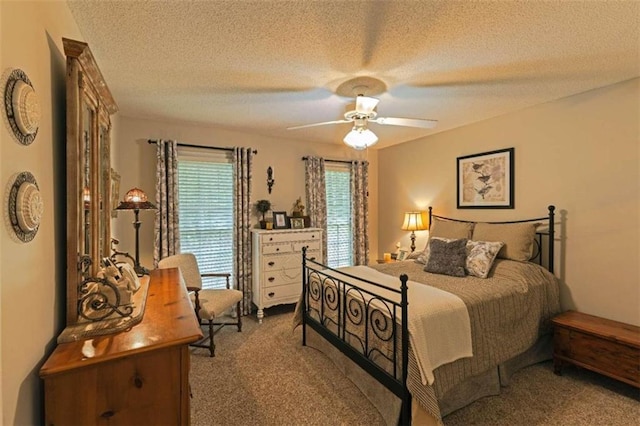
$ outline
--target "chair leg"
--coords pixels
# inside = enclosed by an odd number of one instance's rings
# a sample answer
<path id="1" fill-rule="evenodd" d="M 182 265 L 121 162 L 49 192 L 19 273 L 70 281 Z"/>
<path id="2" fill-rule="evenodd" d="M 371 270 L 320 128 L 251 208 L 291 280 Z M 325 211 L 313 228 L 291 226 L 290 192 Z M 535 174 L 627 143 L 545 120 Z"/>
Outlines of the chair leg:
<path id="1" fill-rule="evenodd" d="M 213 321 L 209 319 L 209 336 L 210 344 L 209 348 L 210 352 L 210 357 L 214 357 L 215 355 L 214 333 L 213 325 Z"/>
<path id="2" fill-rule="evenodd" d="M 242 327 L 241 314 L 241 308 L 240 303 L 242 302 L 238 302 L 236 312 L 237 310 L 237 322 L 238 332 L 241 332 Z"/>

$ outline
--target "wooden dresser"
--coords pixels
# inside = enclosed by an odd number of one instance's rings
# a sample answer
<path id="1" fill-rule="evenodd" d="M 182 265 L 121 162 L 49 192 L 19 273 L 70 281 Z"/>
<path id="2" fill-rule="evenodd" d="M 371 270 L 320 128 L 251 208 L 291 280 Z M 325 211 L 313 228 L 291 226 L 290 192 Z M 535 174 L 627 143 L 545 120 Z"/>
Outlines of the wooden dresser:
<path id="1" fill-rule="evenodd" d="M 119 425 L 154 424 L 188 425 L 190 421 L 189 381 L 190 357 L 188 345 L 202 337 L 183 279 L 178 269 L 152 270 L 149 280 L 144 280 L 142 285 L 148 285 L 147 299 L 142 321 L 127 331 L 74 342 L 59 344 L 40 370 L 40 375 L 44 381 L 46 425 Z"/>
<path id="2" fill-rule="evenodd" d="M 322 228 L 307 228 L 305 229 L 262 230 L 253 230 L 253 302 L 257 307 L 257 317 L 260 324 L 264 315 L 264 308 L 281 304 L 296 303 L 302 291 L 302 247 L 308 247 L 307 257 L 322 263 Z"/>
<path id="3" fill-rule="evenodd" d="M 554 370 L 556 374 L 561 374 L 562 366 L 566 363 L 577 365 L 640 388 L 640 327 L 630 325 L 574 311 L 567 311 L 552 320 L 554 328 Z"/>

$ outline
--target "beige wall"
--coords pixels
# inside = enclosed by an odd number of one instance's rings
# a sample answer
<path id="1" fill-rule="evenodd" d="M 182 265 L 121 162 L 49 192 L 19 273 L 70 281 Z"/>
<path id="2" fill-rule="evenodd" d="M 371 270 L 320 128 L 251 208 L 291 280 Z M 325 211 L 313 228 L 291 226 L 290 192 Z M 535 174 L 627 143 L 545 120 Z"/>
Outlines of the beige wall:
<path id="1" fill-rule="evenodd" d="M 377 156 L 375 151 L 359 152 L 348 148 L 343 144 L 314 144 L 302 141 L 276 139 L 246 134 L 241 132 L 182 123 L 176 123 L 120 117 L 114 140 L 114 148 L 117 152 L 114 157 L 114 169 L 122 175 L 120 199 L 131 187 L 138 186 L 148 194 L 151 201 L 155 200 L 155 145 L 148 144 L 147 139 L 172 139 L 188 144 L 224 147 L 242 146 L 255 148 L 259 152 L 254 158 L 254 167 L 252 189 L 252 200 L 269 199 L 274 209 L 290 212 L 297 197 L 305 198 L 304 167 L 303 156 L 310 155 L 322 156 L 328 159 L 367 159 L 370 163 L 370 211 L 369 220 L 371 255 L 374 262 L 378 251 L 377 240 Z M 154 213 L 150 211 L 140 211 L 140 260 L 144 266 L 153 267 L 153 229 Z M 135 245 L 133 223 L 133 213 L 122 211 L 112 223 L 112 233 L 120 242 L 121 249 L 133 253 Z M 275 182 L 271 195 L 266 189 L 266 171 L 269 166 L 273 167 Z M 259 217 L 253 216 L 256 223 Z"/>
<path id="2" fill-rule="evenodd" d="M 37 235 L 30 243 L 17 242 L 11 237 L 12 232 L 5 223 L 0 231 L 0 308 L 1 412 L 0 423 L 7 425 L 29 425 L 42 423 L 42 387 L 38 372 L 40 367 L 52 349 L 56 338 L 64 325 L 65 293 L 65 156 L 65 63 L 61 37 L 82 39 L 65 2 L 29 2 L 2 1 L 0 5 L 1 55 L 2 73 L 8 68 L 20 68 L 28 75 L 38 95 L 41 111 L 41 119 L 38 135 L 31 145 L 23 146 L 14 141 L 6 124 L 0 125 L 0 177 L 4 191 L 15 173 L 30 171 L 37 180 L 44 203 L 44 216 Z"/>
<path id="3" fill-rule="evenodd" d="M 640 79 L 634 79 L 431 136 L 421 140 L 379 150 L 379 225 L 379 250 L 392 251 L 397 240 L 408 246 L 408 233 L 399 230 L 403 211 L 431 206 L 441 215 L 478 220 L 511 220 L 545 215 L 547 205 L 556 204 L 560 235 L 556 245 L 556 275 L 560 278 L 562 305 L 564 309 L 574 309 L 640 326 L 640 153 Z M 456 157 L 515 146 L 515 210 L 456 210 Z M 418 247 L 422 248 L 426 242 L 427 232 L 419 232 Z"/>

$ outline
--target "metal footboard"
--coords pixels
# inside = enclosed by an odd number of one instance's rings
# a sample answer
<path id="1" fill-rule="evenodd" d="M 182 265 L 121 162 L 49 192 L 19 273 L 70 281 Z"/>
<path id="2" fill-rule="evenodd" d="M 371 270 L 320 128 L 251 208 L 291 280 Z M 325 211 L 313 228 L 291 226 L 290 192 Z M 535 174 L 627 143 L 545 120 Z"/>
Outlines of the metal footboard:
<path id="1" fill-rule="evenodd" d="M 398 288 L 392 288 L 333 269 L 306 257 L 306 248 L 303 248 L 303 294 L 302 303 L 303 345 L 306 345 L 306 327 L 309 326 L 329 342 L 402 400 L 402 408 L 399 423 L 403 425 L 410 424 L 410 395 L 406 385 L 408 370 L 408 348 L 409 344 L 407 286 L 408 277 L 404 274 L 400 276 Z"/>

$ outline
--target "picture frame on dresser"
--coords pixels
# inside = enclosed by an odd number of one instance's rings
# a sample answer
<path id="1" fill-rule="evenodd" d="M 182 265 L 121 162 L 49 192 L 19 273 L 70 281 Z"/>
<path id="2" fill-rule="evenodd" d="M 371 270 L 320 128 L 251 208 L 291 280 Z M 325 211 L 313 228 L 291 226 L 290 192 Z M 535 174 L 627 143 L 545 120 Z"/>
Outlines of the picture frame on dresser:
<path id="1" fill-rule="evenodd" d="M 305 227 L 305 222 L 303 217 L 291 217 L 290 219 L 289 217 L 290 225 L 291 229 L 304 229 Z"/>
<path id="2" fill-rule="evenodd" d="M 515 178 L 514 169 L 514 148 L 507 148 L 498 150 L 463 156 L 457 158 L 457 209 L 514 209 L 514 182 Z"/>
<path id="3" fill-rule="evenodd" d="M 273 229 L 285 229 L 289 228 L 289 222 L 288 220 L 286 211 L 274 211 L 273 214 Z"/>

